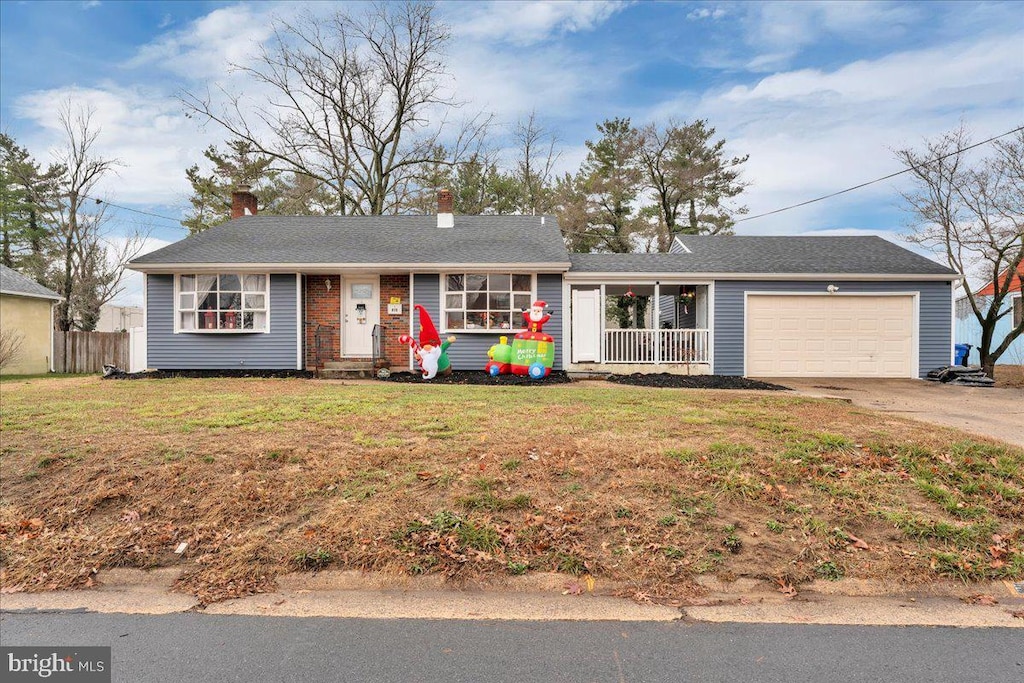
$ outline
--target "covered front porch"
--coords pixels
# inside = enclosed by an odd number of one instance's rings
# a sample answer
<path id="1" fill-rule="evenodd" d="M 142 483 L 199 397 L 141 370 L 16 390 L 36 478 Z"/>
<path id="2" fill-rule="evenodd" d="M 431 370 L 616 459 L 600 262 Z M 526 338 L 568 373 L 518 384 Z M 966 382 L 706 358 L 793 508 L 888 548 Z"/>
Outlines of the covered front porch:
<path id="1" fill-rule="evenodd" d="M 707 282 L 649 280 L 606 282 L 568 282 L 570 307 L 568 371 L 582 373 L 655 373 L 710 374 L 712 365 L 711 300 L 712 284 Z"/>

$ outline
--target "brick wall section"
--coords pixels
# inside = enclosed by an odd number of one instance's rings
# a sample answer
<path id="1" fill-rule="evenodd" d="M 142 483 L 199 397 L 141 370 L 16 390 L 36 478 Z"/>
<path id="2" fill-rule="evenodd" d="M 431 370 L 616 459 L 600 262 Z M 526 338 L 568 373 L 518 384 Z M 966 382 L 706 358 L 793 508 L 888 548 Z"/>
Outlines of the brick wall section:
<path id="1" fill-rule="evenodd" d="M 332 328 L 326 332 L 328 342 L 323 348 L 320 362 L 341 361 L 341 292 L 339 275 L 307 275 L 304 294 L 305 312 L 305 324 L 305 356 L 307 368 L 314 369 L 316 365 L 315 329 L 317 323 Z M 385 327 L 384 344 L 384 355 L 389 361 L 393 371 L 409 370 L 408 346 L 399 343 L 399 336 L 408 333 L 410 316 L 409 274 L 380 276 L 380 322 Z M 390 315 L 386 310 L 391 297 L 400 297 L 402 302 L 402 315 Z M 325 287 L 328 280 L 332 283 L 330 291 Z"/>
<path id="2" fill-rule="evenodd" d="M 384 356 L 389 360 L 392 371 L 402 371 L 409 370 L 409 346 L 399 343 L 399 336 L 409 333 L 411 308 L 409 285 L 410 278 L 408 274 L 400 275 L 380 275 L 380 320 L 384 328 Z M 400 297 L 402 304 L 402 313 L 398 315 L 389 315 L 387 310 L 391 297 Z"/>
<path id="3" fill-rule="evenodd" d="M 327 340 L 321 351 L 321 362 L 340 360 L 340 334 L 341 294 L 340 279 L 338 275 L 307 275 L 304 294 L 305 314 L 305 324 L 305 355 L 307 368 L 312 369 L 316 367 L 316 323 L 333 329 L 323 331 Z M 329 291 L 326 286 L 328 279 L 332 285 Z"/>

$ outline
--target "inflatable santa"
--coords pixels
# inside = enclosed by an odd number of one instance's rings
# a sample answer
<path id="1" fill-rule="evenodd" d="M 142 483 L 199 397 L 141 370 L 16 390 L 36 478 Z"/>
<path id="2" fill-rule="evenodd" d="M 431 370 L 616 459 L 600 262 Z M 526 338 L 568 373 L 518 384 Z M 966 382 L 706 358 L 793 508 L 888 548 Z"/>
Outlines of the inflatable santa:
<path id="1" fill-rule="evenodd" d="M 511 363 L 511 373 L 518 375 L 527 375 L 535 380 L 549 376 L 553 368 L 555 347 L 553 338 L 543 332 L 543 327 L 552 317 L 545 312 L 546 302 L 539 300 L 534 302 L 530 309 L 523 312 L 525 326 L 525 330 L 515 335 L 512 346 Z"/>

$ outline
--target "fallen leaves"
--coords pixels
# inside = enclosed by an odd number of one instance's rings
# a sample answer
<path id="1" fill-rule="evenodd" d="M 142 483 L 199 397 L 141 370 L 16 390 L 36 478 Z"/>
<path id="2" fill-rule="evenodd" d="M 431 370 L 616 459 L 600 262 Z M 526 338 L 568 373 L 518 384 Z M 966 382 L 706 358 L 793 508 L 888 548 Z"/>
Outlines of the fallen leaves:
<path id="1" fill-rule="evenodd" d="M 791 582 L 781 577 L 775 579 L 776 584 L 779 586 L 778 591 L 787 597 L 791 598 L 796 596 L 798 592 Z"/>
<path id="2" fill-rule="evenodd" d="M 1007 540 L 999 534 L 993 534 L 991 538 L 993 545 L 988 547 L 988 551 L 992 559 L 989 564 L 989 568 L 996 569 L 1003 568 L 1006 564 L 1006 560 L 1009 550 Z"/>
<path id="3" fill-rule="evenodd" d="M 858 549 L 867 550 L 871 549 L 870 545 L 863 540 L 851 534 L 847 533 L 847 538 L 850 543 L 849 547 Z"/>
<path id="4" fill-rule="evenodd" d="M 135 510 L 126 510 L 122 515 L 120 519 L 122 523 L 133 524 L 139 521 L 140 517 L 140 513 Z"/>
<path id="5" fill-rule="evenodd" d="M 992 606 L 999 604 L 997 599 L 991 595 L 978 593 L 980 594 L 974 594 L 960 599 L 967 604 L 973 605 Z"/>
<path id="6" fill-rule="evenodd" d="M 580 595 L 586 592 L 593 592 L 596 583 L 594 578 L 590 574 L 582 576 L 578 579 L 573 579 L 567 582 L 564 586 L 563 595 Z"/>

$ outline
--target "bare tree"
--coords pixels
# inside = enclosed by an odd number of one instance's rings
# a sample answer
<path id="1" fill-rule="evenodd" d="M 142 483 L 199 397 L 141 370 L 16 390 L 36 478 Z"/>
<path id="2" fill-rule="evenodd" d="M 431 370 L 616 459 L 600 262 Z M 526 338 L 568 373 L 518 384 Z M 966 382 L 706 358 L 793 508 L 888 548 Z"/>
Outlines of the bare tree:
<path id="1" fill-rule="evenodd" d="M 513 130 L 513 134 L 518 149 L 514 176 L 520 185 L 521 197 L 520 213 L 537 215 L 549 212 L 552 208 L 554 167 L 561 155 L 557 147 L 559 140 L 556 134 L 544 126 L 538 119 L 535 109 L 526 117 L 518 121 Z"/>
<path id="2" fill-rule="evenodd" d="M 23 341 L 23 336 L 17 331 L 13 329 L 0 329 L 0 371 L 8 367 L 18 360 L 21 356 Z"/>
<path id="3" fill-rule="evenodd" d="M 923 152 L 905 149 L 895 152 L 898 158 L 911 172 L 917 183 L 915 190 L 903 194 L 917 225 L 909 239 L 941 253 L 950 267 L 966 276 L 963 284 L 966 298 L 981 327 L 980 363 L 987 375 L 993 376 L 995 362 L 1024 331 L 1024 321 L 1014 327 L 1000 340 L 994 338 L 997 322 L 1012 312 L 1005 305 L 1014 287 L 1020 292 L 1022 285 L 1015 275 L 1024 257 L 1024 128 L 1018 129 L 1012 139 L 995 143 L 993 155 L 971 165 L 964 150 L 970 143 L 968 131 L 962 126 L 934 140 L 926 141 Z M 995 290 L 991 296 L 979 296 L 971 281 L 972 276 L 984 286 L 991 284 Z"/>
<path id="4" fill-rule="evenodd" d="M 125 264 L 141 250 L 145 235 L 139 231 L 125 238 L 121 246 L 116 246 L 105 228 L 107 222 L 106 203 L 95 198 L 98 183 L 120 163 L 94 155 L 94 147 L 100 131 L 92 123 L 93 109 L 74 108 L 68 100 L 60 106 L 59 118 L 65 137 L 64 146 L 57 154 L 57 162 L 64 172 L 58 180 L 54 196 L 45 202 L 50 232 L 47 250 L 51 263 L 49 277 L 55 289 L 63 298 L 57 305 L 56 325 L 65 332 L 76 327 L 87 330 L 94 329 L 99 317 L 99 308 L 119 294 Z"/>
<path id="5" fill-rule="evenodd" d="M 716 130 L 701 119 L 687 124 L 671 121 L 664 127 L 651 123 L 641 129 L 638 155 L 645 174 L 645 186 L 653 192 L 656 202 L 646 213 L 655 217 L 659 226 L 658 243 L 659 251 L 667 251 L 675 234 L 717 234 L 730 232 L 733 224 L 733 215 L 745 213 L 747 208 L 731 206 L 730 200 L 742 193 L 746 186 L 740 179 L 740 171 L 748 156 L 726 157 L 724 153 L 725 139 L 713 140 Z"/>
<path id="6" fill-rule="evenodd" d="M 378 214 L 398 212 L 411 190 L 409 180 L 418 166 L 432 161 L 439 144 L 444 141 L 449 163 L 456 162 L 476 145 L 490 120 L 480 116 L 467 120 L 458 132 L 442 141 L 448 117 L 460 105 L 444 92 L 445 71 L 442 55 L 450 36 L 448 27 L 434 19 L 432 3 L 381 3 L 360 17 L 341 11 L 325 22 L 309 15 L 294 24 L 275 20 L 273 45 L 262 49 L 255 65 L 232 65 L 272 95 L 258 99 L 221 91 L 229 99 L 226 106 L 218 105 L 210 93 L 202 97 L 189 93 L 181 97 L 187 109 L 203 118 L 218 123 L 233 137 L 252 143 L 254 149 L 274 160 L 273 170 L 290 171 L 319 181 L 329 187 L 336 198 L 336 214 Z"/>

